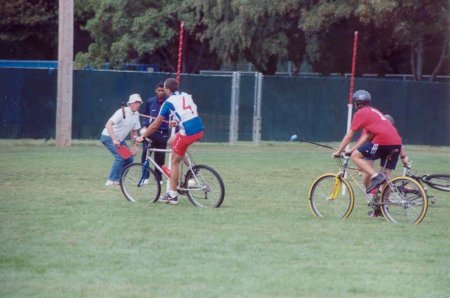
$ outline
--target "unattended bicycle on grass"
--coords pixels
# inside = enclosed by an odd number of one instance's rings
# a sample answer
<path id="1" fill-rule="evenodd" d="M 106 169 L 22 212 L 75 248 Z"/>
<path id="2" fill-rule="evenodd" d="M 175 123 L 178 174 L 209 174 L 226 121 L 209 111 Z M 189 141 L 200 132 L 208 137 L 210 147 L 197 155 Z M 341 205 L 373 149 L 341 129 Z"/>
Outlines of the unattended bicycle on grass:
<path id="1" fill-rule="evenodd" d="M 225 189 L 223 181 L 218 172 L 209 166 L 194 163 L 190 155 L 187 151 L 183 163 L 181 163 L 180 175 L 177 190 L 179 194 L 186 195 L 191 203 L 198 207 L 208 207 L 215 208 L 220 207 L 223 202 L 225 194 Z M 171 152 L 171 149 L 155 149 L 148 145 L 147 156 L 145 163 L 135 163 L 131 164 L 123 170 L 120 181 L 120 185 L 122 192 L 127 200 L 131 202 L 151 202 L 155 203 L 159 200 L 161 192 L 161 185 L 156 177 L 154 169 L 150 168 L 150 165 L 155 166 L 162 174 L 165 179 L 170 180 L 170 173 L 166 173 L 155 161 L 151 156 L 151 152 Z"/>
<path id="2" fill-rule="evenodd" d="M 446 192 L 450 192 L 450 174 L 432 174 L 418 175 L 412 172 L 412 169 L 410 165 L 405 165 L 403 175 L 414 179 L 423 185 L 423 184 L 427 185 L 432 188 L 437 190 Z M 428 192 L 427 188 L 424 187 L 427 197 L 433 205 L 436 201 L 436 197 Z"/>
<path id="3" fill-rule="evenodd" d="M 347 176 L 357 185 L 367 202 L 367 203 L 374 211 L 380 209 L 383 216 L 389 221 L 394 222 L 419 224 L 423 220 L 426 214 L 428 206 L 426 192 L 420 183 L 412 177 L 402 176 L 385 180 L 388 181 L 378 187 L 374 195 L 366 193 L 364 188 L 360 186 L 352 171 L 359 171 L 359 168 L 349 166 L 349 155 L 345 154 L 339 158 L 341 165 L 338 173 L 327 173 L 317 178 L 313 183 L 309 192 L 309 205 L 315 217 L 323 218 L 331 218 L 344 219 L 349 217 L 353 209 L 355 202 L 355 194 Z M 332 149 L 331 147 L 316 143 L 303 140 L 302 141 Z M 387 175 L 382 172 L 381 175 Z"/>

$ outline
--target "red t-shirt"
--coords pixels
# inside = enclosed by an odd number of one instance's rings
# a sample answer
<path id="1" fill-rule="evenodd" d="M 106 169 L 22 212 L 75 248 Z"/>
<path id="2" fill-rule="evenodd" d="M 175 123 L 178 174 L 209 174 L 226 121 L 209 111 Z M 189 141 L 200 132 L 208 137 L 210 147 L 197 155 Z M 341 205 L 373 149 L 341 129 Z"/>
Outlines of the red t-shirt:
<path id="1" fill-rule="evenodd" d="M 354 114 L 351 126 L 351 130 L 356 132 L 362 129 L 366 130 L 374 135 L 371 143 L 382 145 L 402 145 L 402 140 L 396 129 L 388 119 L 384 117 L 383 113 L 372 107 L 368 106 L 360 109 Z"/>

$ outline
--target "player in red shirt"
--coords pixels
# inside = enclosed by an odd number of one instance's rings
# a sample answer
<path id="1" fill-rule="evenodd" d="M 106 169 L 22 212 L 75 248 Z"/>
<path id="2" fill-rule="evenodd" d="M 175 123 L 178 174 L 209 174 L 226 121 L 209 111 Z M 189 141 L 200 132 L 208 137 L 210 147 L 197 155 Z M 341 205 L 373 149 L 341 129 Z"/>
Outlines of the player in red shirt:
<path id="1" fill-rule="evenodd" d="M 400 152 L 400 158 L 402 162 L 405 166 L 409 166 L 409 159 L 404 150 L 404 149 L 403 145 Z M 371 177 L 365 172 L 362 172 L 362 179 L 364 184 L 366 188 L 369 186 Z M 387 118 L 395 127 L 395 123 L 393 117 L 385 113 L 384 117 Z M 374 160 L 373 158 L 366 158 L 368 157 L 364 158 L 370 163 L 373 168 Z M 361 133 L 360 138 L 361 138 L 366 134 L 366 130 L 364 128 Z M 372 192 L 376 191 L 376 189 L 375 188 Z M 366 141 L 371 141 L 370 139 Z"/>
<path id="2" fill-rule="evenodd" d="M 354 163 L 371 177 L 370 182 L 366 190 L 368 193 L 386 181 L 385 177 L 374 170 L 373 163 L 369 160 L 381 159 L 380 165 L 385 166 L 388 177 L 393 169 L 395 169 L 402 146 L 402 140 L 396 129 L 388 118 L 385 117 L 383 113 L 371 106 L 371 97 L 370 93 L 364 90 L 358 90 L 353 95 L 353 102 L 357 112 L 354 114 L 351 127 L 348 133 L 345 135 L 338 148 L 332 155 L 334 157 L 340 156 L 347 146 L 352 140 L 355 133 L 360 130 L 365 130 L 366 132 L 357 142 L 354 147 L 350 149 L 351 158 Z M 396 151 L 386 163 L 386 158 L 393 150 L 398 150 Z"/>

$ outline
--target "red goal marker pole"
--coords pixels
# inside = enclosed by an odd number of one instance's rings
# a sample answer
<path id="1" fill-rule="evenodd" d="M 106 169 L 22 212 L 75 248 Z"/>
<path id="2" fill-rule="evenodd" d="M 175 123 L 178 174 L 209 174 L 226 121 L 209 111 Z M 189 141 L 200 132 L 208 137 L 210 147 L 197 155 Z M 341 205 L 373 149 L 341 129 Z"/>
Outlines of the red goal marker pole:
<path id="1" fill-rule="evenodd" d="M 347 132 L 350 130 L 352 114 L 352 97 L 354 89 L 355 70 L 356 66 L 357 49 L 358 35 L 358 31 L 355 31 L 354 34 L 353 50 L 352 61 L 352 70 L 351 75 L 350 88 L 348 106 L 347 128 Z"/>
<path id="2" fill-rule="evenodd" d="M 178 57 L 178 61 L 176 79 L 180 87 L 180 77 L 182 65 L 182 59 L 183 41 L 184 25 L 184 21 L 180 21 L 179 40 Z M 168 168 L 171 169 L 171 164 L 172 152 L 169 153 Z M 171 136 L 175 135 L 176 128 L 172 126 L 171 131 Z M 166 185 L 166 191 L 168 192 L 170 189 L 170 185 L 169 181 Z"/>
<path id="3" fill-rule="evenodd" d="M 182 63 L 182 57 L 183 41 L 184 25 L 184 21 L 181 21 L 180 26 L 179 40 L 178 59 L 177 74 L 177 78 L 176 78 L 179 84 L 180 84 L 180 78 Z"/>
<path id="4" fill-rule="evenodd" d="M 356 65 L 357 49 L 358 35 L 358 31 L 355 31 L 354 34 L 353 50 L 352 61 L 352 69 L 350 85 L 349 99 L 348 104 L 347 125 L 347 134 L 350 130 L 352 117 L 352 98 L 354 87 L 355 69 Z M 350 150 L 348 149 L 351 147 L 347 144 L 346 151 Z M 344 194 L 345 193 L 345 189 L 343 187 L 342 193 Z M 345 177 L 346 178 L 347 177 L 347 173 L 346 172 Z"/>

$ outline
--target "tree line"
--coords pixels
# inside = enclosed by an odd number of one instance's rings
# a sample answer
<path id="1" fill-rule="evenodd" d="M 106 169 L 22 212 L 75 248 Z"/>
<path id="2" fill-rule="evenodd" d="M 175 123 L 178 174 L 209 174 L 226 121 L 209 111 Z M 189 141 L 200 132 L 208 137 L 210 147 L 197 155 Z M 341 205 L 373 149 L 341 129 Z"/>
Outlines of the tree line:
<path id="1" fill-rule="evenodd" d="M 183 72 L 194 73 L 202 69 L 216 70 L 225 65 L 232 65 L 243 62 L 251 63 L 256 70 L 268 75 L 275 74 L 281 62 L 291 62 L 297 72 L 303 65 L 309 65 L 311 71 L 325 74 L 350 72 L 354 31 L 360 31 L 357 72 L 379 74 L 412 74 L 417 81 L 429 74 L 432 81 L 438 74 L 449 75 L 450 0 L 254 0 L 74 0 L 75 18 L 75 65 L 80 68 L 90 65 L 96 68 L 108 62 L 111 68 L 120 68 L 123 63 L 155 64 L 163 71 L 176 72 L 179 24 L 182 19 L 185 23 Z M 0 4 L 0 59 L 57 59 L 57 0 L 3 0 Z"/>

